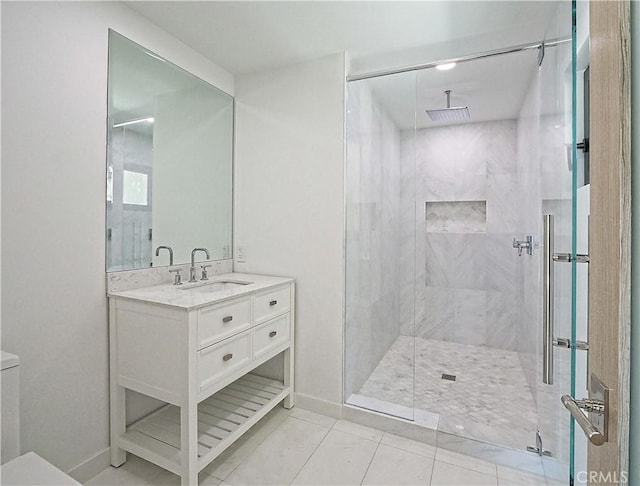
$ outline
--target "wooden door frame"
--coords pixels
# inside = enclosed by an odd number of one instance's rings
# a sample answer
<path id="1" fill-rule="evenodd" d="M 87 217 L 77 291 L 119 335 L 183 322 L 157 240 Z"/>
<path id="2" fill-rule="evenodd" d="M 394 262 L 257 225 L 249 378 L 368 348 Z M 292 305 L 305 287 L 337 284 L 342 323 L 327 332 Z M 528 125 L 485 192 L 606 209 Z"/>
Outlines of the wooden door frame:
<path id="1" fill-rule="evenodd" d="M 593 0 L 589 4 L 590 68 L 590 144 L 591 196 L 589 286 L 589 376 L 594 372 L 611 390 L 609 441 L 602 446 L 588 445 L 588 470 L 602 475 L 590 477 L 589 484 L 616 484 L 624 481 L 629 470 L 629 447 L 631 268 L 631 135 L 630 0 L 605 1 Z"/>

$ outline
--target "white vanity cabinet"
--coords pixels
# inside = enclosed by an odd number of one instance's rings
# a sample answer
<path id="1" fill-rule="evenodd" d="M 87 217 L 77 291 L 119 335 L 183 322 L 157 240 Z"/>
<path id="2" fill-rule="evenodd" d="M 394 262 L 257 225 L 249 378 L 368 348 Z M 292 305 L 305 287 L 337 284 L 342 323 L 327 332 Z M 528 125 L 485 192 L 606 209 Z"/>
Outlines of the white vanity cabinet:
<path id="1" fill-rule="evenodd" d="M 200 292 L 196 286 L 179 288 L 167 285 L 109 293 L 110 333 L 111 437 L 111 464 L 117 467 L 125 462 L 128 451 L 179 475 L 183 485 L 197 485 L 199 472 L 283 399 L 285 408 L 293 407 L 294 282 L 290 279 L 241 274 L 226 274 L 211 280 L 232 279 L 251 283 L 220 292 Z M 165 401 L 168 405 L 126 427 L 125 388 Z M 284 381 L 268 379 L 252 373 L 253 369 L 280 353 L 284 353 Z"/>

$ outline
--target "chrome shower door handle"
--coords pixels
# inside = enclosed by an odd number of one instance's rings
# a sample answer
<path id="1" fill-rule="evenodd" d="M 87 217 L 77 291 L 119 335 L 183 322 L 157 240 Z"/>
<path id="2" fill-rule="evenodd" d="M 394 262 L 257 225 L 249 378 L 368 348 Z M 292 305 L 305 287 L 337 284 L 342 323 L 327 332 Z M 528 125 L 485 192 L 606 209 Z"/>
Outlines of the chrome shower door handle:
<path id="1" fill-rule="evenodd" d="M 584 404 L 584 400 L 576 400 L 570 395 L 562 395 L 562 403 L 576 421 L 589 440 L 594 445 L 603 445 L 607 440 L 603 433 L 598 430 L 591 422 L 587 416 L 580 410 L 587 407 Z M 602 406 L 603 411 L 597 413 L 604 413 L 604 406 Z"/>
<path id="2" fill-rule="evenodd" d="M 608 432 L 610 424 L 609 416 L 611 389 L 604 384 L 595 374 L 591 373 L 589 381 L 589 397 L 584 399 L 576 400 L 570 395 L 563 395 L 561 398 L 562 403 L 582 429 L 591 444 L 600 446 L 609 441 L 609 434 Z"/>
<path id="3" fill-rule="evenodd" d="M 543 369 L 542 371 L 544 384 L 553 384 L 553 375 L 554 371 L 553 360 L 554 318 L 554 262 L 553 258 L 554 254 L 554 216 L 550 214 L 543 215 L 543 324 Z"/>

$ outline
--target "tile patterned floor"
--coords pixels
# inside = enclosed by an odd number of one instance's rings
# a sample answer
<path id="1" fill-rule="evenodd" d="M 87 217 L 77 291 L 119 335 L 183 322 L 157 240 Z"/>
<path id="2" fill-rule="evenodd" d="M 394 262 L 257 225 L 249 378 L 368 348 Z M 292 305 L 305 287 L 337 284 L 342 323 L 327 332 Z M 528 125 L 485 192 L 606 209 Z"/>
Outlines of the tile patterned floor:
<path id="1" fill-rule="evenodd" d="M 401 437 L 343 420 L 337 420 L 296 407 L 290 411 L 278 407 L 252 428 L 200 474 L 199 484 L 228 486 L 251 485 L 423 485 L 427 486 L 450 485 L 472 486 L 477 485 L 544 485 L 557 486 L 561 484 L 533 475 Z M 127 461 L 121 468 L 108 468 L 87 482 L 86 486 L 165 485 L 180 485 L 177 476 L 130 454 Z"/>
<path id="2" fill-rule="evenodd" d="M 415 383 L 413 374 L 414 338 L 400 336 L 390 348 L 358 393 L 359 395 L 409 407 L 414 403 L 416 409 L 439 414 L 439 429 L 451 433 L 458 433 L 476 439 L 521 450 L 534 441 L 537 424 L 537 415 L 533 397 L 516 353 L 492 348 L 419 338 L 415 338 Z M 455 382 L 442 379 L 442 374 L 456 375 Z"/>

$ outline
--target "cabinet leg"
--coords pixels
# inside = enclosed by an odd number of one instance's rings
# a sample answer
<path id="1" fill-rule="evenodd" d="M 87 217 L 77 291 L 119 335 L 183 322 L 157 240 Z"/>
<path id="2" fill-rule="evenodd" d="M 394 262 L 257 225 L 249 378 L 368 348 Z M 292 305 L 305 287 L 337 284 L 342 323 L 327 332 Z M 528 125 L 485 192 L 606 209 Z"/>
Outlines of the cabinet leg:
<path id="1" fill-rule="evenodd" d="M 284 399 L 283 406 L 284 404 L 284 408 L 289 409 L 293 408 L 295 404 L 295 401 L 292 393 Z"/>
<path id="2" fill-rule="evenodd" d="M 189 405 L 185 405 L 180 408 L 181 414 L 181 435 L 182 463 L 181 486 L 198 486 L 198 454 L 197 405 L 194 400 Z"/>
<path id="3" fill-rule="evenodd" d="M 293 352 L 291 348 L 284 351 L 284 385 L 290 387 L 290 394 L 285 398 L 284 403 L 284 407 L 287 409 L 291 409 L 295 405 L 294 384 L 294 373 L 293 358 L 294 360 Z"/>
<path id="4" fill-rule="evenodd" d="M 181 486 L 198 486 L 198 475 L 197 471 L 192 474 L 193 473 L 183 473 L 181 477 Z"/>
<path id="5" fill-rule="evenodd" d="M 110 398 L 110 423 L 111 445 L 110 451 L 111 457 L 111 465 L 115 467 L 121 466 L 126 460 L 126 451 L 118 447 L 119 439 L 126 431 L 125 388 L 112 383 Z"/>
<path id="6" fill-rule="evenodd" d="M 126 389 L 117 383 L 118 369 L 117 361 L 118 349 L 118 342 L 115 321 L 116 312 L 114 299 L 109 299 L 109 336 L 110 358 L 109 362 L 110 372 L 109 382 L 110 392 L 110 445 L 111 465 L 117 467 L 121 466 L 126 460 L 126 451 L 118 447 L 119 443 L 119 439 L 126 431 L 126 409 L 125 405 L 126 395 Z"/>

